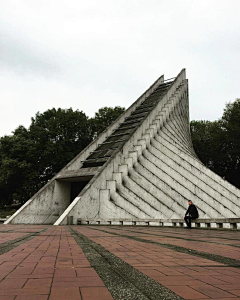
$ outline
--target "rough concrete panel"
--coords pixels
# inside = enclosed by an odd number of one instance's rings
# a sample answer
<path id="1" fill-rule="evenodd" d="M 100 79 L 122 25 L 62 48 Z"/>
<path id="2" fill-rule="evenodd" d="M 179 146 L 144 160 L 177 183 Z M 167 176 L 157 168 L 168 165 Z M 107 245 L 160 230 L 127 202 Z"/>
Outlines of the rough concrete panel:
<path id="1" fill-rule="evenodd" d="M 55 209 L 51 200 L 53 198 L 55 187 L 55 182 L 50 183 L 52 184 L 47 185 L 47 186 L 42 193 L 38 194 L 37 197 L 33 197 L 29 200 L 11 217 L 5 222 L 6 224 L 10 223 L 15 224 L 42 224 L 46 223 L 46 221 L 52 214 L 55 210 Z"/>

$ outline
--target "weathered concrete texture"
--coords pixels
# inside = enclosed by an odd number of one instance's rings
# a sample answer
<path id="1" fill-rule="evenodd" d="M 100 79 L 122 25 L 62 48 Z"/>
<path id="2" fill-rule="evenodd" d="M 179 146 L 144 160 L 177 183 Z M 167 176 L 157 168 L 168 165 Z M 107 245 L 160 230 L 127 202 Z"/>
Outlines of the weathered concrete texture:
<path id="1" fill-rule="evenodd" d="M 94 225 L 94 219 L 100 219 L 104 222 L 112 219 L 116 220 L 159 219 L 178 219 L 183 217 L 187 207 L 187 199 L 191 199 L 199 209 L 200 217 L 204 219 L 219 218 L 240 218 L 240 191 L 206 168 L 198 159 L 193 149 L 190 135 L 189 124 L 188 82 L 185 75 L 185 70 L 182 70 L 175 80 L 165 83 L 162 76 L 113 124 L 59 173 L 52 181 L 31 199 L 13 216 L 5 223 L 35 223 L 60 225 L 70 223 L 77 224 L 78 219 L 91 219 Z M 73 181 L 86 182 L 75 199 L 70 199 L 71 191 L 71 185 Z M 106 140 L 112 140 L 104 145 L 104 150 L 98 150 L 94 155 L 90 153 Z M 119 148 L 110 151 L 108 145 L 113 144 Z M 108 150 L 112 153 L 110 157 L 102 157 L 103 153 L 108 153 Z"/>

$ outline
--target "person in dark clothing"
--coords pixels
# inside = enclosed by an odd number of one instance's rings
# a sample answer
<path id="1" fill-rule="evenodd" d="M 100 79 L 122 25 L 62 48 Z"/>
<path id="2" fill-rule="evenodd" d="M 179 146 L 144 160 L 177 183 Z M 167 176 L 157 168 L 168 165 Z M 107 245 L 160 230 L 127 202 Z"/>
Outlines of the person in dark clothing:
<path id="1" fill-rule="evenodd" d="M 191 223 L 192 219 L 197 219 L 199 216 L 198 211 L 196 207 L 192 202 L 190 199 L 188 202 L 189 206 L 186 212 L 184 219 L 186 223 L 188 228 L 191 228 Z"/>

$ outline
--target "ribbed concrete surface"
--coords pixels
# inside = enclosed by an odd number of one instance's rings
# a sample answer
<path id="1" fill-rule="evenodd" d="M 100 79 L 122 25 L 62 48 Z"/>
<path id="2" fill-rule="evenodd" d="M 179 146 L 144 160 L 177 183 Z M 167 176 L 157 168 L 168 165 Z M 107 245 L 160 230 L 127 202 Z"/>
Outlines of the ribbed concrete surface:
<path id="1" fill-rule="evenodd" d="M 179 88 L 176 95 L 171 98 L 162 109 L 153 122 L 154 126 L 147 143 L 142 136 L 144 148 L 139 144 L 140 150 L 130 153 L 129 158 L 125 158 L 126 165 L 120 166 L 120 179 L 117 183 L 115 188 L 113 182 L 109 187 L 111 191 L 110 197 L 112 202 L 130 215 L 129 217 L 142 219 L 145 218 L 159 218 L 163 219 L 176 218 L 182 218 L 185 213 L 187 205 L 186 199 L 191 199 L 199 209 L 199 218 L 235 218 L 240 216 L 240 192 L 233 186 L 228 183 L 205 167 L 198 159 L 192 147 L 189 129 L 187 87 L 185 81 Z"/>

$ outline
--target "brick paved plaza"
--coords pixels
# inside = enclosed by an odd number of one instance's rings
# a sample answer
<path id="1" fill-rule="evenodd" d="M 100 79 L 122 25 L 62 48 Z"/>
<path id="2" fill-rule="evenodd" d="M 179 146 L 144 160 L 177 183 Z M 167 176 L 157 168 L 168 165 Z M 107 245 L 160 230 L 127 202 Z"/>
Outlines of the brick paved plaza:
<path id="1" fill-rule="evenodd" d="M 240 299 L 240 232 L 236 231 L 174 228 L 152 227 L 89 226 L 65 226 L 29 225 L 6 225 L 0 224 L 0 300 L 69 300 L 97 300 L 124 299 L 128 300 L 161 299 L 220 299 L 224 300 L 233 299 Z"/>

